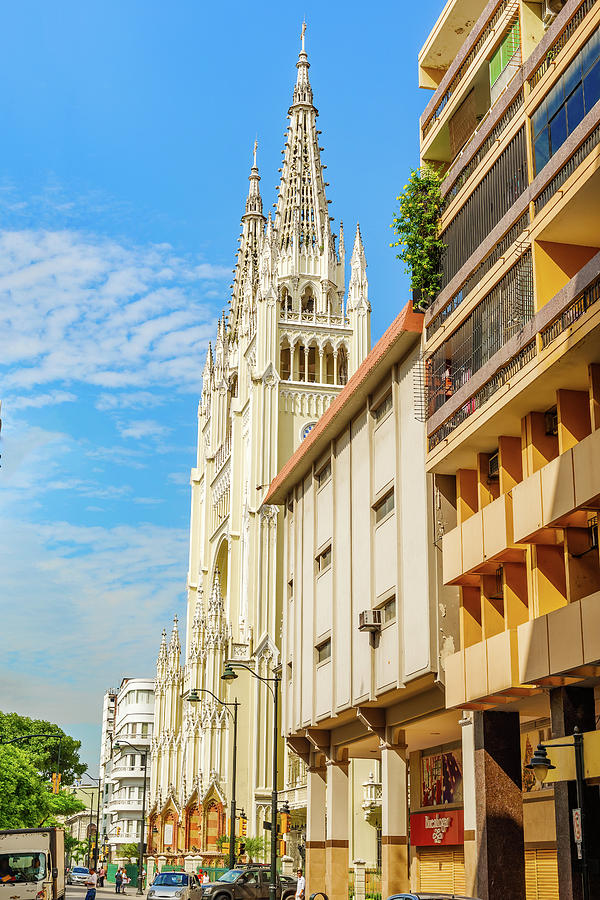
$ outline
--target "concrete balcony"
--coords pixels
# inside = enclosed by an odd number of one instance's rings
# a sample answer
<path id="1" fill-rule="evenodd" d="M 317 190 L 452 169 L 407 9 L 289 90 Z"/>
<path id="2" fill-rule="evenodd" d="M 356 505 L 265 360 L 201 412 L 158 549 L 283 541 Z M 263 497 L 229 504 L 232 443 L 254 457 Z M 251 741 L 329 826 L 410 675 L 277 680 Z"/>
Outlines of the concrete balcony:
<path id="1" fill-rule="evenodd" d="M 519 676 L 523 683 L 549 687 L 573 683 L 600 674 L 600 592 L 596 592 L 537 618 L 518 627 L 519 663 Z"/>
<path id="2" fill-rule="evenodd" d="M 468 647 L 448 657 L 445 662 L 446 708 L 486 709 L 531 693 L 531 688 L 522 683 L 519 674 L 519 662 L 517 629 L 509 629 Z"/>
<path id="3" fill-rule="evenodd" d="M 361 804 L 365 820 L 373 825 L 379 825 L 381 821 L 382 795 L 382 783 L 375 781 L 373 773 L 370 773 L 369 780 L 363 784 L 363 800 Z"/>
<path id="4" fill-rule="evenodd" d="M 557 538 L 552 529 L 569 527 L 585 528 L 587 524 L 587 510 L 600 508 L 600 467 L 597 462 L 600 457 L 600 428 L 589 435 L 513 488 L 512 492 L 513 500 L 514 537 L 517 542 L 544 544 L 554 544 Z"/>
<path id="5" fill-rule="evenodd" d="M 513 502 L 510 494 L 506 492 L 443 537 L 443 576 L 445 584 L 477 585 L 481 574 L 493 574 L 499 565 L 505 562 L 522 562 L 525 549 L 515 544 L 513 530 Z"/>

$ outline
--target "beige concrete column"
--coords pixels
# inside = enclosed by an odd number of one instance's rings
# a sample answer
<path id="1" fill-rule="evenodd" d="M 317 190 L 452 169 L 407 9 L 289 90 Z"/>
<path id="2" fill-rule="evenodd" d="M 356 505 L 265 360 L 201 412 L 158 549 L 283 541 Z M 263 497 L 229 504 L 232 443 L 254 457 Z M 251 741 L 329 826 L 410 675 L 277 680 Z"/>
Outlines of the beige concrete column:
<path id="1" fill-rule="evenodd" d="M 384 747 L 381 752 L 382 786 L 382 897 L 386 897 L 394 893 L 410 891 L 410 884 L 408 850 L 408 769 L 405 747 Z"/>
<path id="2" fill-rule="evenodd" d="M 338 351 L 336 348 L 333 352 L 333 371 L 334 385 L 338 385 Z"/>
<path id="3" fill-rule="evenodd" d="M 325 890 L 325 840 L 326 836 L 325 821 L 326 799 L 326 770 L 310 767 L 307 773 L 307 816 L 306 839 L 306 884 L 305 899 L 312 893 Z"/>
<path id="4" fill-rule="evenodd" d="M 304 345 L 304 379 L 305 383 L 308 383 L 309 365 L 309 349 L 308 345 Z"/>
<path id="5" fill-rule="evenodd" d="M 460 723 L 462 727 L 463 800 L 464 806 L 464 848 L 466 891 L 467 895 L 473 895 L 476 889 L 477 875 L 476 809 L 475 774 L 474 739 L 474 727 L 472 714 L 465 712 Z"/>
<path id="6" fill-rule="evenodd" d="M 349 816 L 348 795 L 349 788 L 348 763 L 327 762 L 326 802 L 327 806 L 326 850 L 326 890 L 329 900 L 348 900 L 348 890 L 349 850 L 348 820 Z"/>
<path id="7" fill-rule="evenodd" d="M 324 352 L 323 348 L 319 348 L 319 383 L 323 384 L 323 368 Z"/>

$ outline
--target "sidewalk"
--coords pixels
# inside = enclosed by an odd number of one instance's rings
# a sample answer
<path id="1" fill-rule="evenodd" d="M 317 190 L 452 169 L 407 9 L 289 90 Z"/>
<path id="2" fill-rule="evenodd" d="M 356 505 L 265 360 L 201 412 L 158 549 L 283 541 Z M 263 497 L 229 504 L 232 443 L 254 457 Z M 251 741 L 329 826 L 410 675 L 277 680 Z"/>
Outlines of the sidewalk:
<path id="1" fill-rule="evenodd" d="M 69 900 L 84 900 L 87 890 L 86 886 L 80 885 L 66 885 L 66 895 Z M 97 898 L 124 896 L 122 892 L 117 896 L 114 883 L 105 883 L 104 888 L 97 888 Z M 125 896 L 131 897 L 136 895 L 137 891 L 137 884 L 132 883 L 127 886 Z M 144 896 L 147 893 L 144 890 Z"/>

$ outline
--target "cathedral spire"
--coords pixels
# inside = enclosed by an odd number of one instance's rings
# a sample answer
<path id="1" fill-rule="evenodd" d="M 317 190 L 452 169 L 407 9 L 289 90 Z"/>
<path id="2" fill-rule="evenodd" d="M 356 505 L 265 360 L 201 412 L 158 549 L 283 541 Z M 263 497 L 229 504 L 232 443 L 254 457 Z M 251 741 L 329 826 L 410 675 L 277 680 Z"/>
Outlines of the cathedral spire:
<path id="1" fill-rule="evenodd" d="M 257 164 L 257 151 L 258 141 L 255 139 L 253 151 L 253 163 L 249 179 L 250 183 L 248 195 L 246 202 L 246 215 L 256 215 L 262 218 L 263 208 L 259 185 L 260 180 L 259 171 Z"/>
<path id="2" fill-rule="evenodd" d="M 313 104 L 313 94 L 309 79 L 308 70 L 310 66 L 304 44 L 305 22 L 302 29 L 302 45 L 296 65 L 297 73 L 292 102 L 288 115 L 290 121 L 286 135 L 281 181 L 275 220 L 280 250 L 288 252 L 319 255 L 328 246 L 331 253 L 333 246 L 325 188 L 316 121 L 318 113 Z"/>
<path id="3" fill-rule="evenodd" d="M 260 177 L 257 162 L 257 153 L 258 141 L 255 139 L 253 151 L 253 163 L 249 177 L 250 184 L 245 207 L 245 213 L 242 217 L 242 231 L 235 270 L 229 322 L 230 326 L 230 335 L 233 341 L 237 338 L 244 307 L 253 306 L 258 288 L 258 257 L 266 219 L 263 213 L 263 208 L 259 185 Z M 246 314 L 251 311 L 246 308 Z"/>

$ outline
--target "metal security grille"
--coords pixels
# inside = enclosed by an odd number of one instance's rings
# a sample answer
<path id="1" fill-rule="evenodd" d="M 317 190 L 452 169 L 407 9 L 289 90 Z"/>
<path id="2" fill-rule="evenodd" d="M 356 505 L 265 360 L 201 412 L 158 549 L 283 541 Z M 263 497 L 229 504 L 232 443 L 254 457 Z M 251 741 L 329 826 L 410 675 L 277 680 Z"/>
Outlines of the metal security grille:
<path id="1" fill-rule="evenodd" d="M 440 237 L 447 246 L 442 259 L 442 288 L 446 286 L 463 265 L 520 196 L 527 185 L 527 168 L 525 128 L 522 127 Z"/>
<path id="2" fill-rule="evenodd" d="M 577 321 L 594 304 L 600 300 L 600 279 L 597 279 L 577 297 L 562 314 L 559 318 L 554 321 L 545 331 L 541 332 L 541 341 L 542 349 L 544 349 L 561 334 Z"/>
<path id="3" fill-rule="evenodd" d="M 428 451 L 432 450 L 442 441 L 451 435 L 453 431 L 482 406 L 505 384 L 511 380 L 517 372 L 536 357 L 536 343 L 534 339 L 527 345 L 506 365 L 497 371 L 495 375 L 451 417 L 445 421 L 441 427 L 431 435 L 428 441 Z"/>
<path id="4" fill-rule="evenodd" d="M 460 289 L 427 328 L 426 333 L 427 341 L 432 337 L 455 309 L 468 297 L 470 293 L 505 253 L 529 224 L 529 212 L 526 212 L 509 230 L 492 251 L 469 276 L 462 285 Z M 516 249 L 515 255 L 520 255 L 522 251 L 521 241 Z"/>
<path id="5" fill-rule="evenodd" d="M 594 7 L 596 0 L 584 0 L 556 41 L 551 45 L 541 63 L 529 79 L 530 90 L 532 90 L 552 64 L 555 63 L 559 54 L 569 41 L 571 37 Z"/>
<path id="6" fill-rule="evenodd" d="M 501 136 L 511 121 L 524 103 L 524 94 L 521 89 L 513 101 L 469 162 L 460 172 L 445 196 L 446 207 L 457 194 Z M 482 128 L 483 122 L 478 125 L 478 131 Z"/>
<path id="7" fill-rule="evenodd" d="M 530 248 L 481 302 L 467 319 L 429 359 L 427 378 L 428 391 L 427 404 L 428 417 L 443 405 L 477 371 L 533 317 L 534 309 L 532 254 Z"/>

